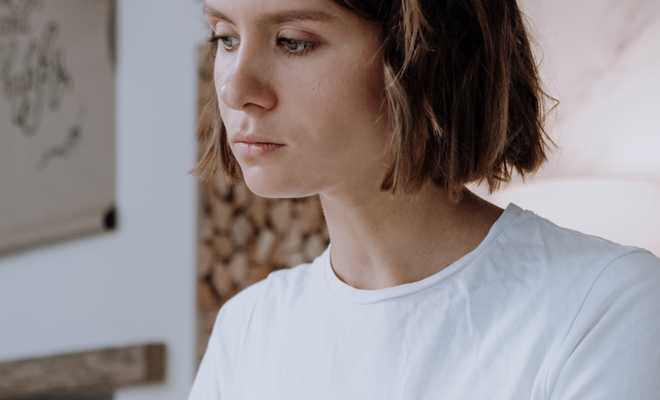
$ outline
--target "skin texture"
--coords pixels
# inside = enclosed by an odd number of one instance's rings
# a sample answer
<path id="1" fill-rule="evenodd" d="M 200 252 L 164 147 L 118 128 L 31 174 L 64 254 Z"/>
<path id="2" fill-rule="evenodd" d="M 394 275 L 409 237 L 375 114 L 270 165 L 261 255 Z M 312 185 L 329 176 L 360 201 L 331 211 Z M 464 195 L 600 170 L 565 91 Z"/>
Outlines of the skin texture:
<path id="1" fill-rule="evenodd" d="M 231 19 L 232 23 L 207 15 L 214 34 L 226 37 L 218 42 L 214 71 L 215 84 L 221 116 L 230 140 L 241 130 L 260 135 L 285 146 L 265 156 L 251 157 L 238 152 L 236 144 L 230 143 L 249 189 L 259 196 L 271 198 L 289 198 L 319 195 L 333 246 L 331 257 L 333 269 L 341 280 L 358 289 L 379 289 L 419 280 L 445 267 L 478 245 L 503 210 L 466 190 L 464 200 L 457 205 L 451 204 L 444 191 L 429 184 L 415 195 L 382 193 L 379 187 L 390 161 L 388 152 L 391 130 L 385 118 L 379 118 L 384 86 L 378 27 L 327 0 L 206 0 L 207 8 L 220 11 Z M 298 21 L 280 24 L 258 23 L 263 14 L 291 9 L 319 10 L 335 16 L 332 22 Z M 314 42 L 316 46 L 304 55 L 288 57 L 287 52 L 300 52 L 306 45 L 280 42 L 282 38 Z"/>

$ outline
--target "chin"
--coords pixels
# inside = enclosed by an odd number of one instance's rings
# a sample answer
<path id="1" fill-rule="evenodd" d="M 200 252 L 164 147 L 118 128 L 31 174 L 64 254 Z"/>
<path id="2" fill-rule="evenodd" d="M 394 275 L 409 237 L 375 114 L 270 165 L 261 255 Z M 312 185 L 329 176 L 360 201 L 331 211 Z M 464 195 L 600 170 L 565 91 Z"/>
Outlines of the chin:
<path id="1" fill-rule="evenodd" d="M 281 182 L 265 176 L 255 177 L 244 173 L 244 181 L 249 190 L 254 194 L 260 197 L 276 199 L 281 198 L 293 198 L 306 197 L 300 194 L 300 190 L 294 187 L 292 187 L 291 182 Z"/>
<path id="2" fill-rule="evenodd" d="M 319 191 L 307 188 L 304 188 L 299 185 L 294 185 L 291 181 L 287 181 L 280 184 L 276 184 L 272 180 L 267 182 L 261 182 L 247 178 L 245 180 L 245 184 L 252 193 L 260 197 L 275 199 L 296 199 L 309 197 L 317 195 Z"/>

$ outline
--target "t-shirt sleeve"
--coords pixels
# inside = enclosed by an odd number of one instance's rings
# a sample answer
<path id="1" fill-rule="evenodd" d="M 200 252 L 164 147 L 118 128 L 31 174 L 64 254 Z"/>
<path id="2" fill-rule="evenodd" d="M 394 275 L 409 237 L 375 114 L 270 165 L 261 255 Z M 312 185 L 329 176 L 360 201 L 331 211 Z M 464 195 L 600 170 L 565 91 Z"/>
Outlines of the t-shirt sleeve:
<path id="1" fill-rule="evenodd" d="M 220 395 L 225 384 L 231 377 L 232 366 L 228 347 L 226 329 L 228 329 L 226 317 L 227 307 L 227 302 L 220 309 L 217 316 L 204 354 L 200 363 L 187 400 L 226 400 Z"/>
<path id="2" fill-rule="evenodd" d="M 561 345 L 555 368 L 549 372 L 547 386 L 548 400 L 618 400 L 625 399 L 648 400 L 660 400 L 660 259 L 648 250 L 639 248 L 613 259 L 599 274 L 591 286 Z"/>

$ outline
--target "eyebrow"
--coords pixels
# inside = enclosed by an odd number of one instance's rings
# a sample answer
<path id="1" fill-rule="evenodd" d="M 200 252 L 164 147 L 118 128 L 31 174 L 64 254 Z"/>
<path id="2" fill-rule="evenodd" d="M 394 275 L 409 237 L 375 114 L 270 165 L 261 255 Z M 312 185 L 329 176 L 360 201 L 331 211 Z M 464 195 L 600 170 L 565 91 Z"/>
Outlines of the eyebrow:
<path id="1" fill-rule="evenodd" d="M 258 25 L 269 24 L 275 25 L 299 21 L 311 21 L 328 23 L 333 21 L 337 18 L 333 15 L 319 10 L 285 10 L 277 12 L 264 14 L 258 17 Z M 236 25 L 227 15 L 211 7 L 204 1 L 204 12 L 210 16 L 230 23 Z"/>

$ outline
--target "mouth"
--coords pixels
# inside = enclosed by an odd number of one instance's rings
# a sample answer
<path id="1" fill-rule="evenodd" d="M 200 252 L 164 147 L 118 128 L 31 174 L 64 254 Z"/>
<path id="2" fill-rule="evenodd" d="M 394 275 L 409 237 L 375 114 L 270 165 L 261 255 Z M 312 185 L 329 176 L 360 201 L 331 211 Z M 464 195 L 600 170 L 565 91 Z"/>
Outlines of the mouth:
<path id="1" fill-rule="evenodd" d="M 276 143 L 262 142 L 235 142 L 236 146 L 236 152 L 240 155 L 244 157 L 252 158 L 254 157 L 263 156 L 274 153 L 286 146 L 285 145 Z"/>
<path id="2" fill-rule="evenodd" d="M 283 145 L 283 143 L 275 142 L 270 141 L 271 138 L 259 135 L 253 133 L 249 133 L 242 131 L 236 135 L 232 139 L 232 143 L 254 144 L 252 145 L 259 144 L 266 144 L 279 145 Z"/>
<path id="3" fill-rule="evenodd" d="M 276 145 L 281 146 L 284 144 L 271 142 L 251 141 L 235 141 L 234 143 L 240 144 L 255 145 Z"/>

